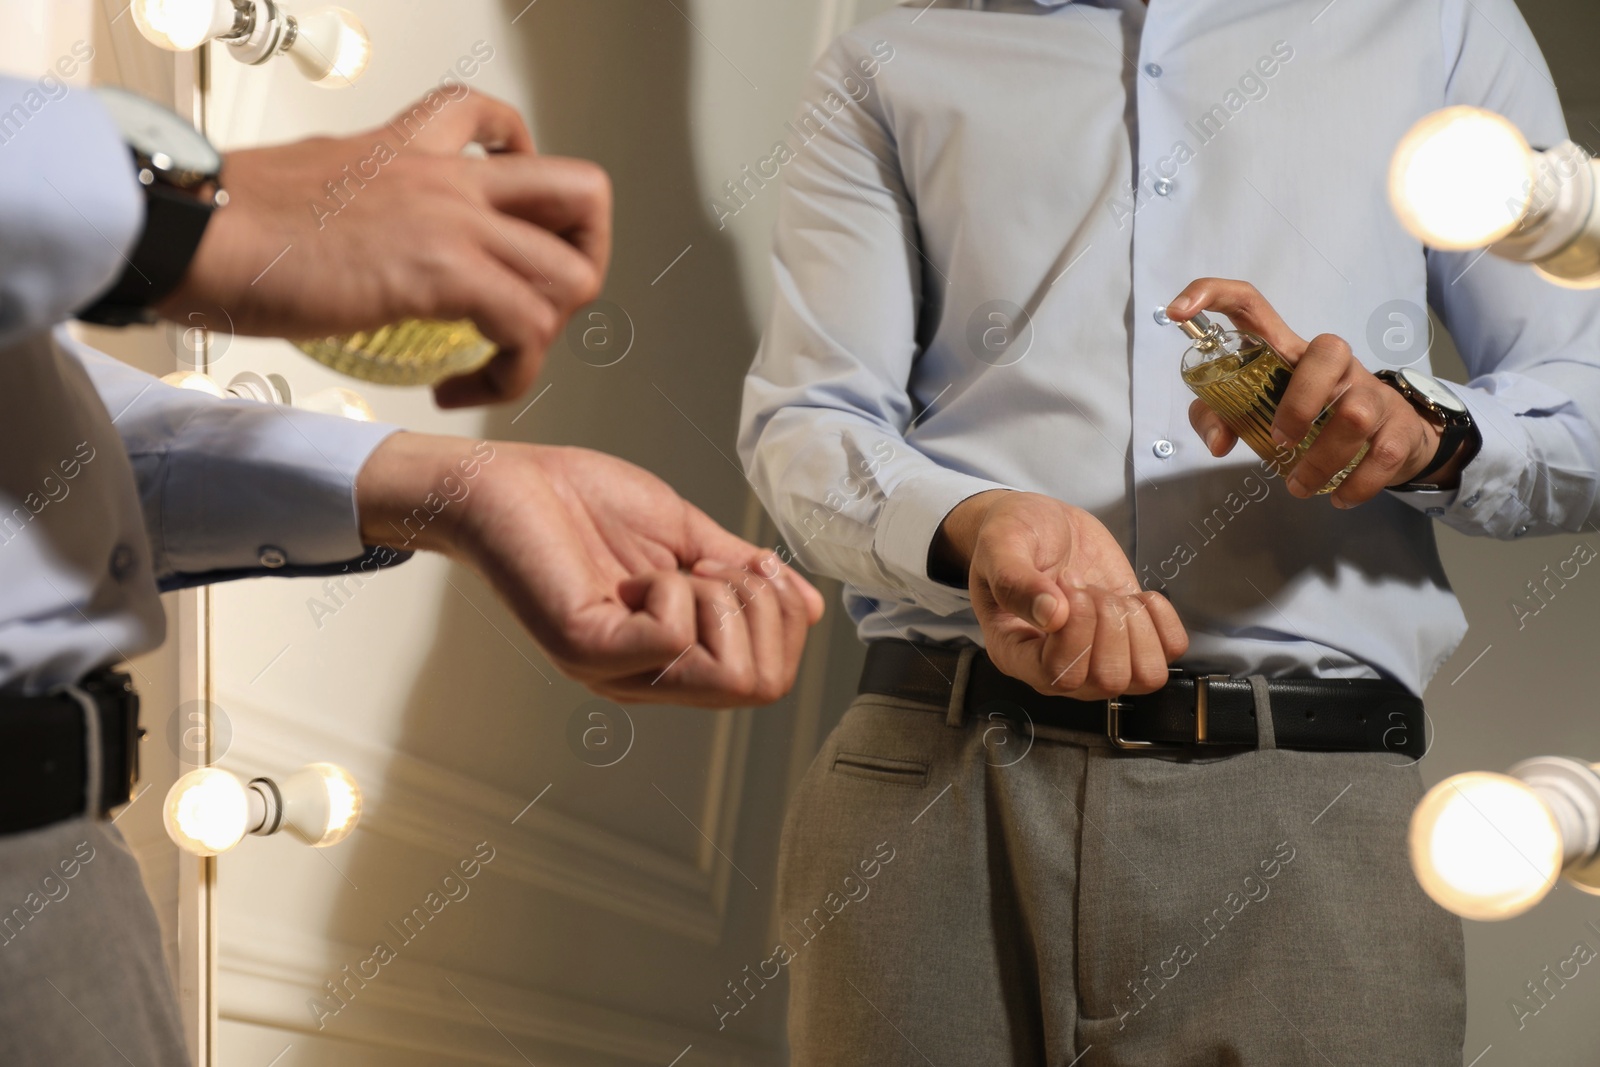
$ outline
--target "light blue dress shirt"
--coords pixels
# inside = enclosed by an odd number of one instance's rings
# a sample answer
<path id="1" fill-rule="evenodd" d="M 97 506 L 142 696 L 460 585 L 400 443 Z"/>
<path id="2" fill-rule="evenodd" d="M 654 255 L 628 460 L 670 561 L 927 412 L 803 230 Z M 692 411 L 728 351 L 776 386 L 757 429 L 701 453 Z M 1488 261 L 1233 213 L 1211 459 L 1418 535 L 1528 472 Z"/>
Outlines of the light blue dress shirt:
<path id="1" fill-rule="evenodd" d="M 1418 117 L 1448 104 L 1477 104 L 1508 115 L 1539 146 L 1566 139 L 1561 109 L 1540 52 L 1512 0 L 1176 0 L 1059 3 L 938 1 L 901 6 L 843 36 L 819 61 L 789 135 L 774 255 L 775 291 L 769 326 L 746 383 L 739 450 L 754 485 L 803 564 L 846 582 L 846 602 L 862 637 L 982 643 L 967 593 L 929 580 L 926 556 L 941 521 L 961 499 L 997 487 L 1044 493 L 1090 510 L 1117 536 L 1143 583 L 1170 597 L 1193 640 L 1183 665 L 1234 673 L 1391 677 L 1420 692 L 1467 629 L 1436 553 L 1433 522 L 1498 539 L 1578 530 L 1592 514 L 1600 462 L 1600 296 L 1550 287 L 1527 268 L 1479 255 L 1426 252 L 1399 225 L 1386 203 L 1386 175 L 1393 148 Z M 1151 315 L 1201 275 L 1253 281 L 1301 336 L 1338 333 L 1372 371 L 1404 361 L 1428 371 L 1421 347 L 1399 360 L 1392 352 L 1406 310 L 1432 303 L 1461 350 L 1471 381 L 1456 389 L 1481 430 L 1484 445 L 1451 493 L 1388 493 L 1351 511 L 1291 497 L 1244 445 L 1216 460 L 1187 424 L 1191 395 L 1178 374 L 1187 339 Z"/>
<path id="2" fill-rule="evenodd" d="M 165 634 L 158 589 L 252 574 L 328 573 L 364 557 L 354 501 L 354 478 L 369 454 L 394 428 L 178 390 L 74 341 L 58 324 L 106 290 L 123 268 L 142 227 L 143 203 L 128 150 L 92 95 L 76 88 L 37 107 L 37 84 L 0 77 L 0 113 L 10 116 L 0 144 L 0 692 L 38 693 L 157 646 Z"/>

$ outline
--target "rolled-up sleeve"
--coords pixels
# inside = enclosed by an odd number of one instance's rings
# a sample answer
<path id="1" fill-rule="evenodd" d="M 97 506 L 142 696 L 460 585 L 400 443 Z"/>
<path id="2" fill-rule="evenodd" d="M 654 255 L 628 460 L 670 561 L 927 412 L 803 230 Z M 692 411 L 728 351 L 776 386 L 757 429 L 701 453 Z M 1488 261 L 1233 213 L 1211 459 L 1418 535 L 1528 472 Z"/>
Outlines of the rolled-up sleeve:
<path id="1" fill-rule="evenodd" d="M 1470 377 L 1466 385 L 1453 387 L 1473 417 L 1483 441 L 1478 454 L 1462 471 L 1459 489 L 1444 493 L 1398 493 L 1393 495 L 1464 533 L 1502 538 L 1577 530 L 1595 519 L 1600 470 L 1600 301 L 1593 292 L 1576 292 L 1550 284 L 1529 267 L 1485 254 L 1429 251 L 1429 298 L 1456 342 Z M 1528 28 L 1511 0 L 1450 0 L 1443 5 L 1445 50 L 1454 61 L 1444 104 L 1469 104 L 1505 114 L 1538 147 L 1551 147 L 1568 138 L 1556 91 Z"/>
<path id="2" fill-rule="evenodd" d="M 958 503 L 978 493 L 1006 486 L 942 466 L 909 445 L 904 435 L 916 416 L 907 385 L 917 355 L 916 322 L 922 298 L 914 209 L 902 179 L 876 91 L 844 106 L 786 167 L 773 254 L 775 290 L 768 327 L 745 383 L 739 449 L 748 476 L 798 559 L 811 570 L 841 579 L 869 598 L 910 600 L 939 615 L 950 615 L 969 607 L 968 593 L 928 578 L 928 551 L 943 520 Z M 841 82 L 861 61 L 846 38 L 821 59 L 805 91 L 807 101 L 842 96 Z"/>
<path id="3" fill-rule="evenodd" d="M 375 448 L 398 428 L 243 400 L 223 399 L 169 385 L 79 343 L 58 328 L 57 341 L 83 365 L 112 418 L 134 469 L 158 582 L 166 589 L 247 575 L 328 573 L 370 557 L 360 538 L 355 493 L 356 476 Z M 379 563 L 395 562 L 397 554 L 388 551 Z"/>
<path id="4" fill-rule="evenodd" d="M 19 339 L 46 330 L 89 304 L 118 278 L 144 223 L 144 204 L 129 151 L 104 109 L 88 90 L 56 83 L 48 92 L 38 82 L 0 76 L 0 350 Z"/>

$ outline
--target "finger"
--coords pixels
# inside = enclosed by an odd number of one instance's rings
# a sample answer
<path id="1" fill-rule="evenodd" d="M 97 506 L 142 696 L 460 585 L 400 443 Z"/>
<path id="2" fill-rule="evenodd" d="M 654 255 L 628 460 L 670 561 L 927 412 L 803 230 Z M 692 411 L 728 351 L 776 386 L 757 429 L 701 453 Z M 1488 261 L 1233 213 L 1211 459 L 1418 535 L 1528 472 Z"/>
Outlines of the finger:
<path id="1" fill-rule="evenodd" d="M 795 569 L 787 566 L 784 571 L 796 591 L 804 610 L 807 626 L 816 624 L 822 617 L 825 612 L 825 600 L 820 591 Z"/>
<path id="2" fill-rule="evenodd" d="M 757 675 L 748 612 L 730 582 L 714 578 L 692 578 L 698 611 L 697 643 L 662 680 L 670 688 L 709 695 L 720 694 L 731 704 L 749 703 L 754 693 Z"/>
<path id="3" fill-rule="evenodd" d="M 810 587 L 792 570 L 784 569 L 777 580 L 779 588 L 779 601 L 783 622 L 784 656 L 785 674 L 782 688 L 786 693 L 794 685 L 804 653 L 808 631 L 815 620 L 811 613 L 811 607 L 804 590 Z"/>
<path id="4" fill-rule="evenodd" d="M 453 98 L 441 91 L 431 92 L 396 115 L 387 128 L 406 136 L 406 146 L 437 154 L 457 154 L 469 143 L 478 143 L 496 152 L 534 153 L 535 148 L 532 136 L 521 116 L 512 106 L 491 96 L 467 90 L 466 95 Z"/>
<path id="5" fill-rule="evenodd" d="M 989 543 L 978 571 L 977 583 L 985 587 L 998 608 L 1048 633 L 1060 628 L 1066 620 L 1067 604 L 1056 578 L 1042 570 L 1035 560 L 1034 545 L 1019 527 L 1012 527 Z"/>
<path id="6" fill-rule="evenodd" d="M 503 213 L 516 216 L 552 232 L 573 245 L 592 262 L 603 279 L 611 253 L 613 193 L 609 177 L 601 167 L 585 160 L 545 156 L 499 156 L 483 161 L 482 173 L 483 189 L 490 203 Z"/>
<path id="7" fill-rule="evenodd" d="M 1094 691 L 1094 699 L 1125 693 L 1131 681 L 1130 630 L 1126 600 L 1133 599 L 1103 593 L 1095 597 L 1095 609 L 1097 620 L 1093 650 L 1090 657 L 1090 669 L 1086 689 Z"/>
<path id="8" fill-rule="evenodd" d="M 1301 497 L 1313 496 L 1353 460 L 1361 448 L 1374 436 L 1384 419 L 1388 388 L 1374 378 L 1370 384 L 1363 382 L 1352 386 L 1340 395 L 1315 441 L 1296 465 L 1286 486 L 1292 494 Z"/>
<path id="9" fill-rule="evenodd" d="M 681 576 L 691 591 L 695 629 L 689 641 L 659 667 L 626 677 L 614 677 L 605 682 L 607 692 L 621 699 L 711 707 L 729 707 L 747 703 L 754 683 L 754 671 L 745 624 L 735 591 L 725 580 Z"/>
<path id="10" fill-rule="evenodd" d="M 508 215 L 491 218 L 486 215 L 481 220 L 480 238 L 484 247 L 490 250 L 501 263 L 521 276 L 562 313 L 563 324 L 572 311 L 596 299 L 600 293 L 601 277 L 594 264 L 571 245 L 543 228 Z"/>
<path id="11" fill-rule="evenodd" d="M 1138 594 L 1144 602 L 1147 613 L 1160 642 L 1168 666 L 1186 653 L 1189 646 L 1189 639 L 1186 630 L 1170 602 L 1160 593 L 1148 590 Z"/>
<path id="12" fill-rule="evenodd" d="M 1283 396 L 1278 402 L 1272 426 L 1272 439 L 1281 446 L 1296 446 L 1305 438 L 1314 420 L 1330 407 L 1351 382 L 1350 373 L 1354 359 L 1349 345 L 1335 335 L 1323 334 L 1313 339 L 1295 366 Z"/>
<path id="13" fill-rule="evenodd" d="M 822 610 L 821 595 L 794 570 L 781 564 L 775 553 L 765 552 L 745 566 L 745 571 L 770 581 L 770 595 L 776 597 L 782 622 L 782 658 L 787 678 L 783 686 L 784 693 L 792 686 L 809 629 L 820 617 Z M 714 575 L 725 570 L 727 565 L 707 558 L 695 564 L 692 572 L 698 575 Z"/>
<path id="14" fill-rule="evenodd" d="M 755 674 L 753 698 L 756 703 L 765 704 L 777 700 L 787 691 L 790 672 L 786 661 L 788 649 L 786 639 L 780 580 L 781 570 L 773 558 L 770 567 L 763 569 L 731 569 L 718 564 L 709 565 L 722 569 L 722 577 L 732 585 L 742 607 L 742 616 L 748 632 Z M 729 625 L 725 617 L 718 625 Z"/>
<path id="15" fill-rule="evenodd" d="M 566 646 L 549 650 L 568 674 L 586 682 L 621 678 L 643 671 L 662 670 L 696 640 L 696 605 L 691 581 L 674 570 L 640 574 L 619 584 L 617 600 L 601 601 L 582 609 L 570 628 L 575 636 Z"/>
<path id="16" fill-rule="evenodd" d="M 1098 618 L 1093 598 L 1087 590 L 1079 588 L 1065 592 L 1068 616 L 1063 627 L 1044 641 L 1039 657 L 1043 673 L 1042 685 L 1034 684 L 1044 692 L 1073 693 L 1083 688 L 1088 679 L 1097 635 Z"/>
<path id="17" fill-rule="evenodd" d="M 761 549 L 728 532 L 698 508 L 686 504 L 681 540 L 675 548 L 681 565 L 692 567 L 702 559 L 712 559 L 735 565 L 754 565 L 760 568 L 765 566 L 762 560 L 773 555 L 769 550 Z M 793 568 L 785 565 L 784 570 L 795 586 L 805 606 L 809 622 L 813 624 L 821 618 L 826 604 L 820 592 Z"/>
<path id="18" fill-rule="evenodd" d="M 1163 646 L 1143 597 L 1136 595 L 1122 598 L 1123 620 L 1127 627 L 1130 668 L 1130 679 L 1123 692 L 1133 694 L 1150 693 L 1162 688 L 1169 678 L 1168 665 Z"/>
<path id="19" fill-rule="evenodd" d="M 1202 400 L 1197 398 L 1190 404 L 1189 415 L 1191 424 L 1214 456 L 1221 457 L 1227 455 L 1237 443 L 1238 438 L 1215 411 Z"/>
<path id="20" fill-rule="evenodd" d="M 1247 282 L 1214 278 L 1201 278 L 1190 283 L 1166 308 L 1168 316 L 1176 321 L 1186 321 L 1199 311 L 1213 311 L 1226 315 L 1235 327 L 1255 334 L 1267 341 L 1292 364 L 1305 349 L 1305 341 L 1291 330 L 1275 310 L 1255 287 Z"/>
<path id="21" fill-rule="evenodd" d="M 1390 419 L 1380 426 L 1369 441 L 1367 454 L 1330 497 L 1335 505 L 1344 508 L 1353 507 L 1374 497 L 1388 487 L 1404 480 L 1403 470 L 1418 443 L 1413 432 L 1398 419 Z"/>
<path id="22" fill-rule="evenodd" d="M 438 308 L 438 318 L 470 318 L 499 351 L 487 364 L 475 371 L 440 382 L 434 389 L 437 403 L 444 408 L 506 401 L 521 395 L 536 378 L 548 347 L 559 329 L 563 317 L 549 299 L 495 259 L 484 255 L 468 277 L 452 278 Z"/>

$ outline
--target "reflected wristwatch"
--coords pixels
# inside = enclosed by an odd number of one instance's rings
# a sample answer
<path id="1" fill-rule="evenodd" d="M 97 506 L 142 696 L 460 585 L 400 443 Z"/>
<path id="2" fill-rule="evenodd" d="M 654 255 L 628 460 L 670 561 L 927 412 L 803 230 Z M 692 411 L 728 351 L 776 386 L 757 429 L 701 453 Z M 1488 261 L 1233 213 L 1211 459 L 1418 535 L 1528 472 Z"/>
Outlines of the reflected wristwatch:
<path id="1" fill-rule="evenodd" d="M 131 150 L 146 200 L 144 226 L 121 277 L 91 305 L 76 314 L 81 321 L 116 326 L 155 322 L 154 306 L 179 286 L 195 254 L 213 212 L 228 201 L 219 181 L 223 157 L 199 131 L 172 111 L 125 90 L 102 86 L 94 90 Z"/>

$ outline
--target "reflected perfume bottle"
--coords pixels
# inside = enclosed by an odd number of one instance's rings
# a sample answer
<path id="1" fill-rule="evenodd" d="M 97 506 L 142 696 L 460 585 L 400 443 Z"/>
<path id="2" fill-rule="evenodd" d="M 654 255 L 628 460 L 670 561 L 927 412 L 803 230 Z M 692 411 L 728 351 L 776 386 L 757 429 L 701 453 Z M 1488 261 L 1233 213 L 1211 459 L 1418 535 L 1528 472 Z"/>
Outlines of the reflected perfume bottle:
<path id="1" fill-rule="evenodd" d="M 1223 422 L 1279 475 L 1288 477 L 1314 442 L 1331 414 L 1331 406 L 1316 417 L 1304 439 L 1296 445 L 1276 445 L 1271 435 L 1274 416 L 1290 380 L 1292 368 L 1276 350 L 1262 338 L 1244 331 L 1225 331 L 1201 312 L 1184 322 L 1173 321 L 1162 308 L 1155 315 L 1158 324 L 1177 326 L 1195 342 L 1182 357 L 1181 374 L 1185 383 Z M 1332 492 L 1367 454 L 1365 444 L 1353 460 L 1317 492 L 1322 495 Z"/>
<path id="2" fill-rule="evenodd" d="M 296 343 L 299 349 L 338 372 L 369 382 L 393 385 L 433 385 L 448 378 L 468 373 L 486 364 L 497 348 L 479 333 L 470 321 L 406 320 L 374 330 Z"/>

